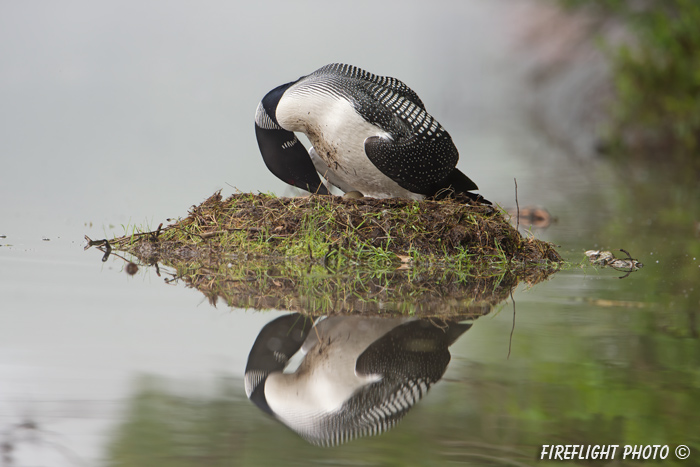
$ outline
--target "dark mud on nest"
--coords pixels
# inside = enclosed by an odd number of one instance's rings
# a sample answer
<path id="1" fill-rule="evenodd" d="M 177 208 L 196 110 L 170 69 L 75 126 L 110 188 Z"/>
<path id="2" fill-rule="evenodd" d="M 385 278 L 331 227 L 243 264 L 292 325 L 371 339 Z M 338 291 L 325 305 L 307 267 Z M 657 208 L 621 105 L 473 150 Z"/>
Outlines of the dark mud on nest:
<path id="1" fill-rule="evenodd" d="M 523 238 L 505 217 L 503 212 L 490 206 L 466 204 L 460 200 L 422 201 L 365 198 L 352 200 L 331 196 L 314 196 L 302 198 L 281 198 L 268 195 L 235 194 L 224 201 L 218 192 L 197 206 L 193 206 L 187 217 L 165 228 L 112 240 L 112 246 L 152 261 L 174 258 L 185 260 L 214 256 L 227 257 L 269 256 L 322 258 L 335 249 L 361 261 L 358 253 L 370 250 L 404 256 L 448 259 L 457 255 L 467 255 L 474 261 L 497 258 L 526 263 L 562 262 L 552 244 L 532 238 Z"/>

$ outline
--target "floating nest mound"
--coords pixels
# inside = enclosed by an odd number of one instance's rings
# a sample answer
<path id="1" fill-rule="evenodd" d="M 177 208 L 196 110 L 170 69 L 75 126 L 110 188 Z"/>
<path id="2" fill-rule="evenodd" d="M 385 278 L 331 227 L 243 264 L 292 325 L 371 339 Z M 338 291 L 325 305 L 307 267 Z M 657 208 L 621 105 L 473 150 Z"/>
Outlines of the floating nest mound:
<path id="1" fill-rule="evenodd" d="M 235 258 L 265 257 L 304 258 L 328 261 L 331 256 L 339 254 L 358 262 L 392 258 L 399 261 L 416 260 L 473 262 L 500 261 L 523 264 L 557 263 L 563 261 L 552 244 L 532 238 L 523 238 L 504 216 L 503 212 L 490 206 L 467 204 L 462 200 L 422 201 L 366 198 L 352 199 L 330 196 L 284 198 L 261 194 L 235 194 L 224 200 L 218 191 L 198 206 L 193 206 L 186 218 L 159 230 L 121 237 L 111 241 L 112 246 L 157 261 L 170 258 L 195 259 L 214 255 Z"/>
<path id="2" fill-rule="evenodd" d="M 298 198 L 281 198 L 269 195 L 237 194 L 225 199 L 217 192 L 198 206 L 193 206 L 186 218 L 151 232 L 144 232 L 109 240 L 111 248 L 132 253 L 144 264 L 161 264 L 175 268 L 167 282 L 181 281 L 201 291 L 213 305 L 222 297 L 230 306 L 241 308 L 290 310 L 315 315 L 319 313 L 404 314 L 445 317 L 481 316 L 508 297 L 521 279 L 534 285 L 556 270 L 561 258 L 550 243 L 523 237 L 510 224 L 502 212 L 489 206 L 466 204 L 464 200 L 416 201 L 397 199 L 349 199 L 325 196 Z"/>

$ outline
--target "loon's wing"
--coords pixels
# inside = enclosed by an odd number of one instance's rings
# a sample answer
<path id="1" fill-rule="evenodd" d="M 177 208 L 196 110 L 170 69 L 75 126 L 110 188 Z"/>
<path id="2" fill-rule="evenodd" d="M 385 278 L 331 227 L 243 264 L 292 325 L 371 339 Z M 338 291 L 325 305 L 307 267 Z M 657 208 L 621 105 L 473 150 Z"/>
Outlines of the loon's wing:
<path id="1" fill-rule="evenodd" d="M 354 108 L 363 119 L 388 133 L 390 137 L 376 136 L 366 138 L 364 148 L 368 159 L 385 175 L 409 191 L 432 196 L 447 188 L 460 193 L 478 189 L 474 182 L 455 168 L 460 156 L 449 134 L 426 110 L 424 104 L 415 92 L 400 80 L 370 73 L 354 66 L 336 63 L 324 66 L 309 75 L 310 81 L 315 81 L 323 90 L 346 98 L 353 103 Z"/>
<path id="2" fill-rule="evenodd" d="M 355 109 L 366 121 L 375 125 L 388 133 L 390 137 L 369 137 L 365 142 L 365 152 L 370 161 L 384 174 L 409 191 L 429 195 L 435 194 L 454 170 L 460 156 L 449 135 L 439 123 L 427 112 L 423 103 L 414 91 L 401 81 L 395 78 L 378 76 L 353 66 L 340 64 L 330 64 L 312 73 L 329 88 L 352 101 Z M 477 185 L 464 176 L 469 183 L 462 183 L 460 188 L 466 190 L 477 189 Z"/>
<path id="3" fill-rule="evenodd" d="M 426 138 L 419 135 L 412 135 L 408 137 L 400 137 L 393 140 L 388 138 L 377 136 L 370 137 L 365 140 L 365 152 L 370 161 L 384 174 L 406 189 L 413 192 L 428 195 L 434 195 L 442 186 L 442 182 L 455 170 L 455 166 L 458 159 L 458 153 L 448 134 Z M 465 187 L 466 190 L 477 189 L 477 185 L 472 182 L 469 186 Z"/>
<path id="4" fill-rule="evenodd" d="M 379 91 L 386 89 L 404 97 L 424 109 L 424 104 L 415 92 L 403 82 L 395 78 L 376 75 L 354 66 L 345 64 L 334 63 L 325 66 L 312 73 L 308 76 L 317 76 L 325 78 L 337 78 L 341 80 L 347 80 L 343 87 L 352 94 L 352 87 L 368 87 L 375 88 Z M 356 84 L 351 82 L 356 80 Z M 350 97 L 358 97 L 356 96 L 347 96 Z"/>

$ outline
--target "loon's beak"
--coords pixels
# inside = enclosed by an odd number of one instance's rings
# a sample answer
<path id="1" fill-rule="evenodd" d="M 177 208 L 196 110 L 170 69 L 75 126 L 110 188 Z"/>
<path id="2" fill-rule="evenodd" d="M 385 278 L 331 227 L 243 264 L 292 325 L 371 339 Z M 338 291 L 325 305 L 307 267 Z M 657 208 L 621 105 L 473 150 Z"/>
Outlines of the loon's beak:
<path id="1" fill-rule="evenodd" d="M 328 195 L 328 191 L 322 183 L 306 149 L 293 132 L 278 128 L 267 129 L 260 126 L 256 120 L 255 128 L 258 144 L 264 161 L 269 170 L 280 179 L 287 183 L 312 193 Z"/>

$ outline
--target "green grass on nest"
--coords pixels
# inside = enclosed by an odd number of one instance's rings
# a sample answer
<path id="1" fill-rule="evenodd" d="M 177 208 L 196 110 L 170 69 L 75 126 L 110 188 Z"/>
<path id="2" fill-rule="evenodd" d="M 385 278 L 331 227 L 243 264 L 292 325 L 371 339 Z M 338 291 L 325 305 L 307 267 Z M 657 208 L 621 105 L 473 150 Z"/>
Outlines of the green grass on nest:
<path id="1" fill-rule="evenodd" d="M 263 194 L 235 194 L 224 200 L 218 191 L 198 206 L 193 206 L 186 218 L 157 231 L 128 235 L 110 241 L 113 247 L 148 257 L 161 258 L 178 257 L 190 259 L 213 255 L 232 258 L 271 257 L 317 262 L 348 261 L 369 266 L 411 260 L 443 263 L 461 268 L 478 264 L 506 262 L 521 265 L 560 262 L 561 258 L 550 243 L 531 238 L 523 238 L 511 225 L 500 210 L 487 206 L 465 204 L 454 200 L 432 201 L 363 198 L 350 200 L 339 197 L 323 196 L 284 198 Z"/>

